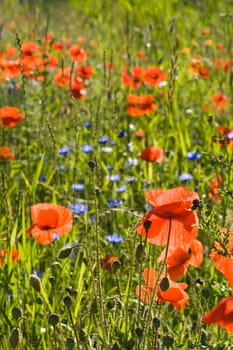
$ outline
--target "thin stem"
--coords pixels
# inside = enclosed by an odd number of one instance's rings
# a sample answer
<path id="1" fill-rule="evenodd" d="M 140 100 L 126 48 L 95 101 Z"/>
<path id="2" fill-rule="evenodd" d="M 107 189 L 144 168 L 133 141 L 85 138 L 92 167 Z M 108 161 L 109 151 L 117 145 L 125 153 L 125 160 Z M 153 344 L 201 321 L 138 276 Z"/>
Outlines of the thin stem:
<path id="1" fill-rule="evenodd" d="M 95 232 L 96 254 L 96 272 L 97 294 L 97 299 L 99 303 L 96 304 L 99 306 L 99 311 L 101 319 L 101 324 L 103 332 L 103 337 L 106 345 L 107 343 L 107 323 L 105 314 L 104 309 L 102 294 L 102 289 L 100 277 L 100 262 L 99 255 L 100 257 L 99 250 L 99 216 L 99 205 L 97 193 L 96 179 L 97 177 L 97 162 L 95 158 L 95 163 L 93 171 L 93 191 L 94 195 L 95 211 L 95 215 L 96 219 L 95 222 Z"/>
<path id="2" fill-rule="evenodd" d="M 75 336 L 75 337 L 77 344 L 77 348 L 80 349 L 79 344 L 79 339 L 78 335 L 73 319 L 70 308 L 68 305 L 68 311 L 70 319 L 72 326 Z"/>
<path id="3" fill-rule="evenodd" d="M 147 335 L 149 324 L 151 317 L 152 306 L 153 306 L 155 296 L 157 292 L 157 289 L 160 278 L 163 272 L 165 266 L 168 253 L 168 249 L 170 240 L 171 232 L 171 227 L 172 219 L 173 218 L 169 217 L 169 228 L 167 242 L 164 260 L 158 274 L 156 279 L 155 284 L 152 295 L 150 300 L 149 307 L 147 315 L 145 322 L 145 326 L 143 330 L 143 344 L 141 348 L 141 349 L 145 349 L 146 342 L 148 339 Z M 166 275 L 167 273 L 167 268 L 166 270 Z"/>

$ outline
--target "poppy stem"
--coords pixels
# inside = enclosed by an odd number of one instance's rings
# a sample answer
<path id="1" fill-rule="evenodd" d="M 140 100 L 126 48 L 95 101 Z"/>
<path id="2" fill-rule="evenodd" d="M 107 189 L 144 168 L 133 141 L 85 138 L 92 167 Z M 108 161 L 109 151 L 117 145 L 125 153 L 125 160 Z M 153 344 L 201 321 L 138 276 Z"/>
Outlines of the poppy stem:
<path id="1" fill-rule="evenodd" d="M 161 275 L 162 275 L 164 268 L 166 264 L 166 260 L 167 258 L 169 245 L 171 233 L 172 219 L 173 218 L 169 217 L 169 227 L 168 234 L 167 243 L 164 260 L 162 264 L 162 266 L 156 278 L 155 284 L 154 286 L 152 295 L 150 299 L 149 307 L 148 312 L 146 316 L 145 325 L 143 332 L 142 348 L 141 346 L 140 349 L 145 349 L 146 343 L 147 340 L 148 342 L 148 334 L 147 336 L 149 324 L 151 317 L 152 312 L 152 308 L 154 301 L 155 296 L 157 292 L 157 289 Z M 166 277 L 167 275 L 167 265 L 166 267 Z"/>
<path id="2" fill-rule="evenodd" d="M 106 345 L 108 343 L 107 338 L 108 340 L 107 325 L 106 316 L 104 311 L 104 307 L 102 295 L 102 289 L 100 277 L 100 264 L 99 243 L 99 223 L 100 219 L 99 212 L 99 205 L 97 187 L 97 179 L 98 175 L 97 170 L 97 161 L 96 158 L 94 162 L 95 164 L 93 170 L 93 192 L 94 196 L 95 214 L 95 232 L 96 254 L 96 275 L 95 277 L 97 289 L 97 303 L 101 320 L 100 324 L 101 324 L 102 329 L 103 333 L 103 338 Z"/>
<path id="3" fill-rule="evenodd" d="M 170 239 L 171 233 L 171 229 L 172 219 L 173 218 L 169 217 L 169 228 L 167 242 L 165 253 L 165 254 L 163 265 L 163 269 L 165 265 L 166 271 L 166 277 L 167 275 L 167 266 L 166 262 L 168 254 Z"/>

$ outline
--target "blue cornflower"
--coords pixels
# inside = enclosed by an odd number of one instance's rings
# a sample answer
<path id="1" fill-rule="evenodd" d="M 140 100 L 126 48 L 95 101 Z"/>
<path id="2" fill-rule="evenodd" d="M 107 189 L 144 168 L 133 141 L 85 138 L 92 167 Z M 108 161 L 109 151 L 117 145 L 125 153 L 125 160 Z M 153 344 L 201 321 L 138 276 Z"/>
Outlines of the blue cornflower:
<path id="1" fill-rule="evenodd" d="M 70 152 L 70 148 L 67 146 L 65 147 L 64 147 L 58 150 L 58 152 L 60 155 L 64 155 L 65 156 Z"/>
<path id="2" fill-rule="evenodd" d="M 94 215 L 90 215 L 88 218 L 89 225 L 90 224 L 94 224 L 96 220 L 96 216 Z"/>
<path id="3" fill-rule="evenodd" d="M 138 158 L 133 158 L 129 157 L 126 161 L 126 165 L 131 167 L 136 166 L 137 166 L 139 161 Z"/>
<path id="4" fill-rule="evenodd" d="M 43 276 L 42 275 L 42 272 L 40 270 L 34 269 L 32 273 L 39 277 Z"/>
<path id="5" fill-rule="evenodd" d="M 191 174 L 187 173 L 184 173 L 180 175 L 179 178 L 182 183 L 186 183 L 192 180 L 193 178 Z"/>
<path id="6" fill-rule="evenodd" d="M 98 142 L 99 140 L 99 144 L 105 144 L 109 141 L 109 137 L 106 135 L 102 136 L 104 137 L 99 138 Z"/>
<path id="7" fill-rule="evenodd" d="M 84 153 L 92 153 L 93 151 L 93 146 L 89 145 L 85 145 L 81 147 L 81 151 Z"/>
<path id="8" fill-rule="evenodd" d="M 42 174 L 39 178 L 39 181 L 42 182 L 46 182 L 47 180 L 47 176 L 43 175 Z"/>
<path id="9" fill-rule="evenodd" d="M 113 146 L 117 145 L 117 142 L 115 141 L 111 141 L 111 145 Z"/>
<path id="10" fill-rule="evenodd" d="M 92 123 L 90 122 L 86 122 L 85 125 L 86 128 L 89 129 L 92 127 Z"/>
<path id="11" fill-rule="evenodd" d="M 233 131 L 230 131 L 227 135 L 227 139 L 229 140 L 233 140 Z"/>
<path id="12" fill-rule="evenodd" d="M 124 202 L 120 199 L 109 199 L 111 200 L 107 200 L 108 205 L 112 207 L 117 207 L 122 205 L 123 203 Z"/>
<path id="13" fill-rule="evenodd" d="M 118 244 L 122 242 L 123 242 L 123 237 L 118 235 L 119 234 L 111 234 L 106 236 L 106 240 L 110 243 L 114 244 Z"/>
<path id="14" fill-rule="evenodd" d="M 112 171 L 114 168 L 115 167 L 111 165 L 107 165 L 107 169 L 108 171 Z"/>
<path id="15" fill-rule="evenodd" d="M 123 193 L 127 191 L 127 186 L 123 185 L 121 186 L 116 188 L 116 192 L 119 193 Z"/>
<path id="16" fill-rule="evenodd" d="M 83 213 L 88 211 L 88 206 L 85 204 L 80 203 L 77 203 L 73 204 L 68 204 L 67 208 L 71 210 L 75 215 L 79 215 L 83 214 Z"/>
<path id="17" fill-rule="evenodd" d="M 125 130 L 124 130 L 120 131 L 120 133 L 118 135 L 119 138 L 122 138 L 127 136 L 127 131 Z"/>
<path id="18" fill-rule="evenodd" d="M 199 160 L 201 156 L 199 152 L 195 151 L 191 151 L 187 153 L 186 158 L 186 159 L 190 160 L 195 161 Z"/>
<path id="19" fill-rule="evenodd" d="M 137 178 L 133 176 L 129 177 L 127 179 L 128 184 L 129 183 L 133 183 L 137 182 Z"/>
<path id="20" fill-rule="evenodd" d="M 84 184 L 72 184 L 72 189 L 76 191 L 80 191 L 84 190 L 85 186 Z"/>
<path id="21" fill-rule="evenodd" d="M 112 182 L 119 182 L 120 180 L 120 176 L 117 174 L 110 174 L 112 175 L 107 175 L 107 179 Z"/>

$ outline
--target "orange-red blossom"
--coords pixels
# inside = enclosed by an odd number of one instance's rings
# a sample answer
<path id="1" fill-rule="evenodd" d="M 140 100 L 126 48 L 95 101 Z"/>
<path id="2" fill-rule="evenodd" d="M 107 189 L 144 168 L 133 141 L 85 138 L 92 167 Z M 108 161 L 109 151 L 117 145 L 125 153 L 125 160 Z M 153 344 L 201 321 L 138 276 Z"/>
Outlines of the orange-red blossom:
<path id="1" fill-rule="evenodd" d="M 73 220 L 71 211 L 65 207 L 49 203 L 39 203 L 31 207 L 31 213 L 33 224 L 27 231 L 27 235 L 31 235 L 41 244 L 45 245 L 50 243 L 54 241 L 58 237 L 56 236 L 61 236 L 66 234 L 70 232 L 72 228 L 72 224 Z"/>
<path id="2" fill-rule="evenodd" d="M 178 187 L 167 190 L 163 190 L 157 189 L 146 192 L 145 196 L 152 208 L 142 221 L 137 225 L 136 229 L 137 233 L 144 237 L 146 237 L 149 243 L 160 245 L 167 245 L 169 240 L 169 249 L 175 249 L 180 245 L 188 244 L 197 237 L 198 231 L 198 217 L 196 212 L 191 209 L 193 202 L 200 199 L 196 192 L 189 192 L 188 187 Z M 145 226 L 145 222 L 150 222 L 150 228 L 146 231 Z"/>
<path id="3" fill-rule="evenodd" d="M 188 302 L 189 298 L 188 294 L 184 291 L 187 287 L 187 283 L 177 283 L 172 281 L 168 279 L 169 283 L 169 288 L 165 291 L 162 290 L 159 284 L 156 280 L 156 271 L 153 269 L 145 268 L 143 272 L 143 278 L 146 284 L 141 286 L 141 288 L 139 284 L 136 288 L 136 295 L 138 296 L 140 295 L 141 300 L 148 303 L 151 299 L 154 293 L 154 289 L 157 288 L 155 295 L 155 301 L 161 304 L 166 302 L 170 302 L 176 309 L 181 310 Z M 158 286 L 155 286 L 157 282 Z M 160 279 L 159 283 L 161 281 L 161 277 Z"/>

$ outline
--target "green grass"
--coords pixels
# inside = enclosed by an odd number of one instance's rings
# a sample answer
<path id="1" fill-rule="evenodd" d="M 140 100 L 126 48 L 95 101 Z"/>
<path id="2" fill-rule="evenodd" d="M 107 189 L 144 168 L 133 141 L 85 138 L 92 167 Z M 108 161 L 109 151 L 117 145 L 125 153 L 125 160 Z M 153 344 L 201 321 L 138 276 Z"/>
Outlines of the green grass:
<path id="1" fill-rule="evenodd" d="M 26 77 L 24 69 L 10 84 L 9 80 L 0 82 L 0 106 L 18 106 L 26 118 L 14 128 L 0 128 L 0 146 L 8 146 L 16 157 L 10 161 L 0 160 L 0 249 L 9 251 L 0 268 L 0 349 L 14 349 L 12 337 L 17 344 L 15 326 L 20 330 L 18 349 L 110 349 L 114 350 L 149 349 L 232 349 L 232 336 L 223 328 L 202 323 L 201 317 L 231 293 L 227 280 L 215 268 L 209 256 L 222 226 L 232 229 L 233 194 L 232 150 L 211 141 L 220 124 L 232 129 L 233 55 L 232 1 L 123 1 L 14 1 L 6 0 L 2 2 L 0 53 L 5 53 L 7 43 L 16 48 L 16 58 L 21 60 L 23 43 L 33 41 L 41 47 L 44 54 L 50 52 L 59 60 L 55 70 L 47 68 L 42 71 L 43 81 L 36 81 Z M 190 267 L 180 280 L 188 284 L 189 303 L 180 312 L 169 304 L 143 303 L 135 293 L 136 286 L 143 283 L 141 274 L 145 267 L 160 269 L 157 260 L 163 247 L 150 244 L 137 234 L 135 228 L 148 211 L 144 193 L 153 189 L 168 189 L 184 185 L 179 178 L 181 173 L 190 173 L 193 179 L 186 184 L 190 190 L 198 193 L 203 204 L 197 211 L 199 219 L 199 240 L 204 244 L 204 260 L 199 268 Z M 32 225 L 30 206 L 39 203 L 52 203 L 66 206 L 77 202 L 88 205 L 88 212 L 74 216 L 72 231 L 49 245 L 41 245 L 31 236 L 26 236 L 26 231 Z M 71 39 L 76 45 L 79 36 L 86 36 L 86 41 L 80 44 L 84 49 L 93 51 L 85 63 L 93 68 L 94 74 L 85 87 L 87 94 L 84 99 L 76 99 L 66 90 L 57 86 L 53 79 L 59 67 L 74 67 L 70 55 L 53 51 L 53 42 Z M 122 84 L 121 74 L 124 67 L 130 72 L 134 66 L 150 67 L 159 65 L 167 75 L 167 86 L 155 87 L 145 84 L 133 91 Z M 126 115 L 127 98 L 129 94 L 154 96 L 157 109 L 154 113 L 135 118 Z M 138 155 L 147 146 L 153 145 L 164 148 L 165 158 L 162 164 L 143 162 Z M 215 202 L 208 197 L 210 180 L 216 175 L 222 175 L 221 201 Z M 208 80 L 193 75 L 190 66 L 193 55 L 201 55 L 201 65 L 210 69 Z M 109 253 L 118 257 L 113 274 L 101 267 L 100 260 Z M 229 98 L 229 104 L 223 109 L 214 107 L 211 97 L 221 91 Z M 231 67 L 227 70 L 215 68 L 214 59 L 231 59 Z M 123 237 L 122 244 L 107 243 L 106 234 L 117 233 Z M 73 246 L 72 254 L 63 259 L 58 258 L 62 248 Z M 123 199 L 123 205 L 112 209 L 106 202 L 110 199 Z M 196 161 L 186 160 L 189 151 L 198 151 L 202 157 Z M 53 38 L 46 52 L 44 38 L 47 33 L 53 33 Z M 93 154 L 82 153 L 81 145 L 93 145 Z M 18 250 L 20 259 L 13 264 L 10 253 L 14 249 Z M 120 174 L 120 183 L 111 182 L 107 177 L 112 174 Z M 76 183 L 86 184 L 83 191 L 74 191 L 71 186 Z M 29 278 L 38 273 L 40 291 Z M 137 54 L 140 49 L 145 51 L 146 60 L 142 63 Z M 57 152 L 66 145 L 71 151 L 65 156 Z M 106 135 L 110 138 L 106 145 L 99 144 L 99 138 Z M 140 140 L 134 133 L 141 129 L 146 135 Z M 125 184 L 128 190 L 120 194 L 115 190 Z M 217 42 L 224 45 L 223 53 L 216 48 Z M 113 64 L 115 69 L 110 70 L 105 67 L 106 62 Z M 207 38 L 214 42 L 211 46 L 204 45 Z M 103 152 L 103 147 L 111 147 L 111 153 Z M 143 242 L 146 254 L 139 255 Z M 210 29 L 209 35 L 202 34 L 205 27 Z M 210 104 L 210 109 L 203 110 L 203 103 Z M 90 130 L 84 126 L 86 122 L 92 122 Z M 182 53 L 185 47 L 191 49 L 189 54 Z M 107 165 L 115 166 L 111 173 Z M 95 215 L 95 223 L 89 219 Z M 40 176 L 47 176 L 43 182 Z"/>

